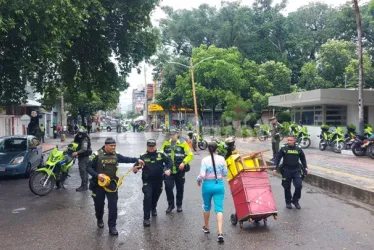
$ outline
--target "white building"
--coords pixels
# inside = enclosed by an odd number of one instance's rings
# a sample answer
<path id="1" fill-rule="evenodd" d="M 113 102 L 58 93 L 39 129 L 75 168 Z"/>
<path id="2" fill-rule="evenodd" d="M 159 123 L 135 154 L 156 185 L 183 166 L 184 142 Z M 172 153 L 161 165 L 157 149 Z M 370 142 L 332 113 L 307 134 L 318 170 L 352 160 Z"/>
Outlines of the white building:
<path id="1" fill-rule="evenodd" d="M 269 106 L 278 107 L 285 107 L 290 108 L 292 121 L 297 123 L 300 119 L 308 128 L 312 144 L 310 145 L 313 147 L 318 147 L 319 139 L 317 136 L 321 133 L 320 126 L 324 124 L 340 126 L 344 128 L 349 124 L 355 124 L 358 131 L 359 122 L 358 111 L 358 89 L 344 89 L 334 88 L 332 89 L 320 89 L 269 97 Z M 364 89 L 364 116 L 365 124 L 368 123 L 374 126 L 374 90 Z"/>

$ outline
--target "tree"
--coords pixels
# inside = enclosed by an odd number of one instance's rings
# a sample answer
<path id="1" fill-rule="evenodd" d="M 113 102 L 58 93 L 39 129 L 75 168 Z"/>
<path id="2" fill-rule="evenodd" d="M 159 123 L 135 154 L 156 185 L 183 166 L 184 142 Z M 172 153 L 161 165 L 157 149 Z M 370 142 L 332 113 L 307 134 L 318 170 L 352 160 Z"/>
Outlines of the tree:
<path id="1" fill-rule="evenodd" d="M 356 47 L 354 43 L 346 41 L 330 40 L 321 46 L 320 53 L 317 60 L 317 64 L 319 69 L 319 73 L 322 78 L 332 83 L 334 87 L 344 87 L 344 75 L 346 67 L 350 64 L 352 58 L 356 57 L 355 51 Z"/>
<path id="2" fill-rule="evenodd" d="M 300 89 L 311 90 L 316 89 L 320 89 L 331 88 L 334 86 L 333 83 L 324 79 L 320 76 L 318 70 L 317 65 L 314 61 L 312 62 L 307 63 L 302 67 L 301 72 L 301 77 L 298 85 Z"/>
<path id="3" fill-rule="evenodd" d="M 9 2 L 1 2 L 0 7 L 1 18 L 0 25 L 0 94 L 0 105 L 14 105 L 25 101 L 27 94 L 25 90 L 26 83 L 30 83 L 36 91 L 42 93 L 46 90 L 56 90 L 62 90 L 61 86 L 66 86 L 68 90 L 78 87 L 79 91 L 103 91 L 109 88 L 118 89 L 119 75 L 126 75 L 131 69 L 144 59 L 148 59 L 156 50 L 159 34 L 151 25 L 150 18 L 150 13 L 159 0 L 136 1 L 132 0 L 119 2 L 114 0 L 60 1 L 56 0 L 46 1 L 37 0 L 33 1 L 24 1 L 16 0 Z M 118 70 L 111 59 L 113 55 L 117 62 Z"/>
<path id="4" fill-rule="evenodd" d="M 234 94 L 230 91 L 226 93 L 225 101 L 226 105 L 226 106 L 225 110 L 222 115 L 222 119 L 228 121 L 235 121 L 240 122 L 244 120 L 249 112 L 250 112 L 252 108 L 252 104 L 250 100 L 245 101 L 240 97 Z"/>

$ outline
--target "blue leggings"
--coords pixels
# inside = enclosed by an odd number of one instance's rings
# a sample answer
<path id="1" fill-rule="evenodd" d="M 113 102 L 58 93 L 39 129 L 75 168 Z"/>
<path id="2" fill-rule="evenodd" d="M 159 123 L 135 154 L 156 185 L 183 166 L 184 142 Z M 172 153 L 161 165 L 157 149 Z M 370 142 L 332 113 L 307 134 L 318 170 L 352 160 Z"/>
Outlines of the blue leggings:
<path id="1" fill-rule="evenodd" d="M 215 213 L 222 212 L 223 214 L 223 205 L 225 190 L 224 184 L 222 180 L 217 180 L 217 184 L 215 180 L 204 180 L 202 185 L 202 189 L 203 203 L 204 201 L 203 208 L 205 212 L 207 212 L 211 210 L 211 201 L 213 197 L 214 205 L 214 209 Z"/>

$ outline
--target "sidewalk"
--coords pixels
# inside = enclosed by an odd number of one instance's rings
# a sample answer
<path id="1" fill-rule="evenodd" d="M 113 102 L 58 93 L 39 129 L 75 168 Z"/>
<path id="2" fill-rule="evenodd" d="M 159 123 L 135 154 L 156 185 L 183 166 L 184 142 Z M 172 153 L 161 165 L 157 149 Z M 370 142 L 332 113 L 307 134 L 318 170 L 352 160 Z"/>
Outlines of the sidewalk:
<path id="1" fill-rule="evenodd" d="M 345 195 L 350 196 L 370 204 L 374 206 L 374 161 L 368 157 L 359 157 L 334 153 L 328 147 L 325 151 L 321 151 L 318 149 L 309 148 L 304 150 L 306 157 L 310 174 L 306 179 L 307 182 L 332 192 Z M 267 160 L 272 158 L 271 141 L 260 142 L 259 140 L 247 139 L 237 139 L 236 141 L 237 149 L 241 152 L 271 149 L 265 153 Z"/>
<path id="2" fill-rule="evenodd" d="M 62 143 L 60 139 L 54 139 L 46 138 L 45 141 L 46 142 L 42 144 L 42 148 L 43 152 L 44 153 L 51 150 L 57 146 L 65 146 L 69 144 L 72 140 L 72 138 L 65 138 L 67 139 L 63 142 Z"/>

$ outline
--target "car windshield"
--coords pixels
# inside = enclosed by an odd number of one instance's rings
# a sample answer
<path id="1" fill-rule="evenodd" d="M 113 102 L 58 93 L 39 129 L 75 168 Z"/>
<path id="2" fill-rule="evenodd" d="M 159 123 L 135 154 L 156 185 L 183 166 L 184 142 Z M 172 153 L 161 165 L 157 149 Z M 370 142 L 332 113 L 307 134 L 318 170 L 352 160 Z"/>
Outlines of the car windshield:
<path id="1" fill-rule="evenodd" d="M 9 152 L 17 152 L 26 151 L 27 149 L 27 143 L 26 139 L 22 138 L 12 138 L 8 139 L 0 139 L 0 152 L 4 152 L 2 153 Z"/>

